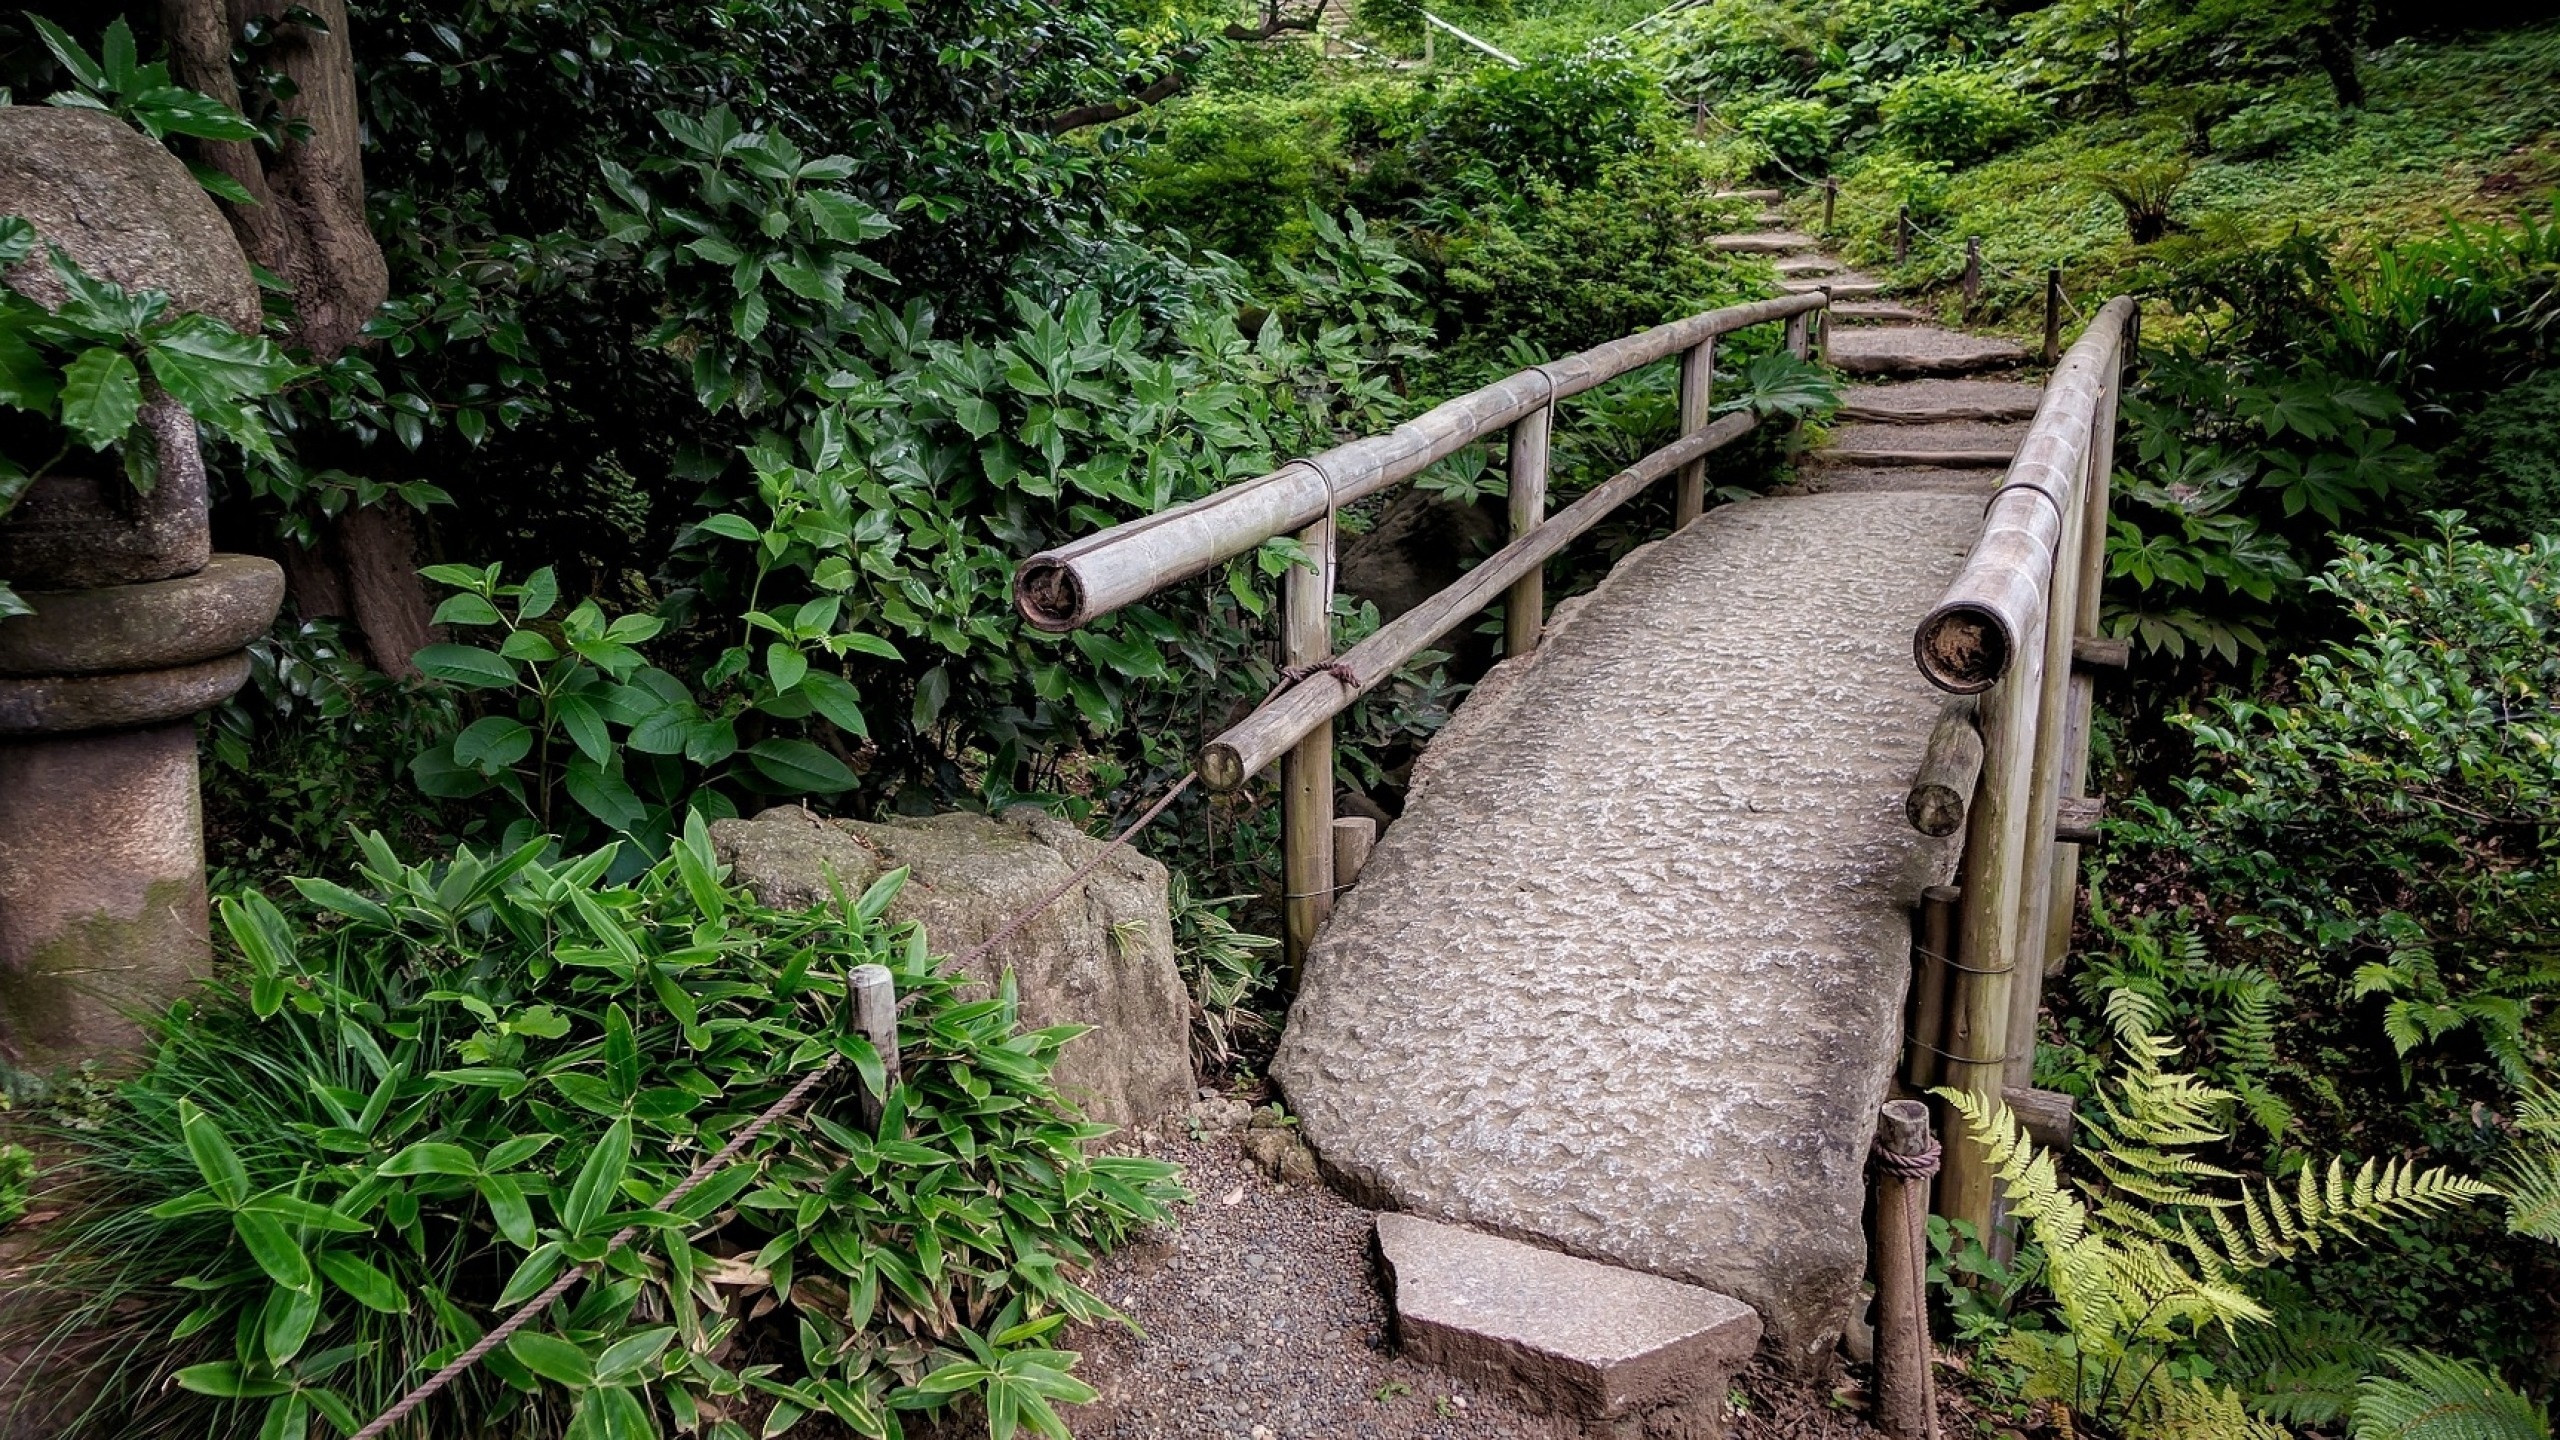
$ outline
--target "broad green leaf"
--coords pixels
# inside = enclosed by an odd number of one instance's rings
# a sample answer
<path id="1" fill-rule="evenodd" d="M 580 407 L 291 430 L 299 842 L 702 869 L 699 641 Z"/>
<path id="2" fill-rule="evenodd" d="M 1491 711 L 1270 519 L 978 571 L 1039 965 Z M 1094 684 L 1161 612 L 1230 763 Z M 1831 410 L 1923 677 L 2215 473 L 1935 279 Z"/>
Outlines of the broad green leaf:
<path id="1" fill-rule="evenodd" d="M 212 1193 L 227 1208 L 237 1208 L 249 1198 L 251 1187 L 244 1165 L 215 1120 L 190 1101 L 182 1099 L 179 1103 L 180 1128 L 190 1156 Z"/>
<path id="2" fill-rule="evenodd" d="M 278 1285 L 290 1290 L 307 1291 L 313 1287 L 314 1277 L 306 1254 L 275 1216 L 262 1212 L 245 1210 L 233 1214 L 234 1229 L 260 1268 Z"/>
<path id="3" fill-rule="evenodd" d="M 208 315 L 183 315 L 150 337 L 142 355 L 162 388 L 193 412 L 202 413 L 276 392 L 296 376 L 297 368 L 270 340 L 238 333 Z"/>
<path id="4" fill-rule="evenodd" d="M 597 1359 L 594 1374 L 598 1382 L 615 1382 L 637 1373 L 661 1354 L 676 1334 L 675 1327 L 667 1326 L 641 1331 L 624 1338 L 607 1347 Z"/>
<path id="5" fill-rule="evenodd" d="M 422 1142 L 411 1145 L 384 1162 L 375 1173 L 385 1176 L 447 1175 L 467 1178 L 481 1174 L 481 1166 L 466 1147 L 448 1142 Z"/>
<path id="6" fill-rule="evenodd" d="M 608 1005 L 602 1048 L 607 1080 L 617 1095 L 627 1100 L 638 1091 L 640 1057 L 632 1023 L 628 1014 L 618 1002 Z"/>
<path id="7" fill-rule="evenodd" d="M 193 1365 L 178 1370 L 172 1378 L 180 1388 L 194 1393 L 220 1398 L 262 1398 L 285 1394 L 289 1387 L 276 1381 L 250 1378 L 244 1375 L 236 1362 L 225 1361 Z"/>
<path id="8" fill-rule="evenodd" d="M 55 369 L 25 336 L 6 326 L 5 319 L 0 317 L 0 405 L 50 415 L 61 388 Z"/>
<path id="9" fill-rule="evenodd" d="M 437 644 L 420 648 L 412 657 L 419 670 L 434 679 L 470 688 L 507 688 L 517 684 L 517 671 L 512 663 L 486 649 L 455 644 Z"/>
<path id="10" fill-rule="evenodd" d="M 631 1146 L 631 1128 L 628 1119 L 617 1120 L 591 1149 L 561 1210 L 562 1224 L 571 1235 L 585 1235 L 609 1209 L 626 1172 Z"/>
<path id="11" fill-rule="evenodd" d="M 280 1368 L 286 1365 L 301 1351 L 318 1317 L 320 1305 L 318 1291 L 316 1287 L 308 1290 L 277 1289 L 270 1292 L 261 1318 L 261 1343 L 268 1362 Z"/>
<path id="12" fill-rule="evenodd" d="M 490 1209 L 492 1220 L 502 1235 L 521 1248 L 531 1249 L 537 1241 L 537 1232 L 532 1211 L 519 1180 L 511 1175 L 483 1175 L 475 1181 L 475 1186 Z"/>
<path id="13" fill-rule="evenodd" d="M 843 762 L 810 742 L 790 739 L 768 739 L 748 748 L 746 754 L 759 771 L 788 792 L 833 794 L 853 787 L 858 779 Z"/>
<path id="14" fill-rule="evenodd" d="M 768 675 L 776 692 L 789 692 L 802 681 L 810 669 L 806 656 L 793 645 L 777 641 L 768 646 L 766 655 Z"/>
<path id="15" fill-rule="evenodd" d="M 84 350 L 62 373 L 60 397 L 60 420 L 65 427 L 95 450 L 102 450 L 124 437 L 138 418 L 141 402 L 140 379 L 131 359 L 119 351 L 100 346 Z"/>
<path id="16" fill-rule="evenodd" d="M 486 716 L 467 726 L 452 744 L 456 762 L 490 773 L 510 768 L 530 752 L 533 738 L 530 729 L 519 721 L 504 716 Z"/>
<path id="17" fill-rule="evenodd" d="M 595 1368 L 586 1353 L 570 1341 L 543 1331 L 527 1329 L 513 1334 L 506 1343 L 508 1353 L 538 1376 L 575 1389 L 584 1389 L 595 1383 Z"/>
<path id="18" fill-rule="evenodd" d="M 502 615 L 495 606 L 479 595 L 463 592 L 449 597 L 439 605 L 432 618 L 436 625 L 454 624 L 480 626 L 502 623 Z"/>
<path id="19" fill-rule="evenodd" d="M 859 691 L 843 677 L 824 670 L 812 670 L 801 681 L 797 693 L 806 698 L 815 712 L 852 736 L 868 738 L 867 723 L 861 709 Z"/>
<path id="20" fill-rule="evenodd" d="M 386 1314 L 404 1314 L 407 1309 L 407 1301 L 399 1286 L 389 1275 L 369 1262 L 352 1254 L 324 1250 L 315 1258 L 319 1270 L 333 1285 L 367 1308 Z"/>

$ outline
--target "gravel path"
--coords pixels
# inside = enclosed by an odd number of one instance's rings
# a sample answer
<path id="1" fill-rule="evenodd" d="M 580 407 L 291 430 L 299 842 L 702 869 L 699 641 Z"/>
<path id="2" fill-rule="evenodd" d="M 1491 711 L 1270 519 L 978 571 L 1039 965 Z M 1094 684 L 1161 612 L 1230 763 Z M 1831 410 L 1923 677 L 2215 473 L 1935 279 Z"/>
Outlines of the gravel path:
<path id="1" fill-rule="evenodd" d="M 1106 1258 L 1090 1285 L 1146 1331 L 1137 1337 L 1118 1327 L 1088 1327 L 1065 1341 L 1086 1356 L 1077 1373 L 1103 1393 L 1098 1402 L 1066 1412 L 1078 1440 L 1557 1440 L 1574 1434 L 1390 1352 L 1370 1241 L 1371 1214 L 1320 1185 L 1277 1183 L 1241 1151 L 1234 1133 L 1152 1139 L 1139 1132 L 1137 1149 L 1183 1165 L 1196 1200 L 1181 1210 L 1174 1231 Z M 1728 1440 L 1884 1440 L 1855 1410 L 1836 1403 L 1830 1390 L 1789 1384 L 1755 1368 L 1745 1376 Z M 1974 1419 L 1950 1386 L 1943 1386 L 1942 1436 L 1972 1436 Z"/>

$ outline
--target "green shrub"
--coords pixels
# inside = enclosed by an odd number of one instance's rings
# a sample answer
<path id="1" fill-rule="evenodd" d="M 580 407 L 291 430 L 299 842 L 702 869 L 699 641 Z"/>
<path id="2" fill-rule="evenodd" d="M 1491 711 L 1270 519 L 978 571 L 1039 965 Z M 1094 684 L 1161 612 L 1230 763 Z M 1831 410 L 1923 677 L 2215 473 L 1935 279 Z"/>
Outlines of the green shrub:
<path id="1" fill-rule="evenodd" d="M 1590 184 L 1613 160 L 1652 148 L 1661 141 L 1671 113 L 1652 74 L 1627 60 L 1608 57 L 1572 56 L 1538 60 L 1518 68 L 1490 67 L 1443 91 L 1422 124 L 1433 172 L 1444 177 L 1480 164 L 1516 191 L 1529 179 L 1542 179 L 1571 187 Z"/>
<path id="2" fill-rule="evenodd" d="M 640 1235 L 435 1403 L 438 1434 L 632 1435 L 684 1431 L 733 1440 L 822 1412 L 860 1436 L 900 1435 L 899 1411 L 935 1411 L 972 1396 L 998 1436 L 1020 1423 L 1060 1435 L 1049 1403 L 1089 1396 L 1047 1341 L 1068 1320 L 1111 1314 L 1072 1274 L 1131 1226 L 1163 1219 L 1168 1167 L 1088 1153 L 1103 1131 L 1065 1111 L 1048 1077 L 1073 1028 L 1022 1031 L 1011 994 L 967 996 L 914 931 L 879 922 L 903 871 L 831 911 L 777 914 L 725 885 L 698 816 L 667 859 L 617 884 L 610 849 L 546 864 L 540 840 L 511 853 L 412 866 L 369 839 L 362 891 L 306 879 L 298 921 L 253 893 L 221 904 L 241 976 L 165 1019 L 146 1067 L 84 1141 L 97 1203 L 70 1220 L 36 1288 L 73 1304 L 70 1322 L 127 1338 L 98 1359 L 115 1383 L 79 1433 L 299 1436 L 315 1413 L 346 1433 L 626 1225 Z M 848 970 L 869 962 L 895 972 L 904 1067 L 875 1127 L 856 1122 L 855 1087 L 881 1085 L 882 1062 L 849 1016 Z M 845 1065 L 807 1104 L 667 1212 L 654 1202 L 805 1072 L 832 1055 Z"/>
<path id="3" fill-rule="evenodd" d="M 1772 99 L 1736 102 L 1718 113 L 1742 135 L 1764 148 L 1778 163 L 1806 173 L 1822 167 L 1830 154 L 1843 118 L 1827 104 L 1814 99 Z"/>
<path id="4" fill-rule="evenodd" d="M 2471 468 L 2466 477 L 2456 461 L 2448 482 L 2456 493 L 2447 497 L 2479 520 L 2485 533 L 2510 541 L 2532 535 L 2560 535 L 2560 369 L 2546 370 L 2483 400 L 2477 413 L 2465 426 L 2459 451 Z"/>
<path id="5" fill-rule="evenodd" d="M 1820 22 L 1795 0 L 1712 0 L 1706 5 L 1685 9 L 1643 40 L 1644 53 L 1660 67 L 1672 92 L 1692 102 L 1715 103 L 1750 95 L 1780 95 L 1798 91 L 1824 73 L 1827 38 Z"/>
<path id="6" fill-rule="evenodd" d="M 2037 107 L 2004 78 L 1988 70 L 1955 67 L 1912 75 L 1892 85 L 1881 102 L 1880 114 L 1884 136 L 1916 157 L 1961 167 L 1978 163 L 2032 135 L 2040 120 Z"/>
<path id="7" fill-rule="evenodd" d="M 1846 49 L 1850 72 L 1871 83 L 1973 63 L 1982 58 L 2002 33 L 2001 17 L 1981 0 L 1843 0 L 1833 15 L 1835 32 Z"/>

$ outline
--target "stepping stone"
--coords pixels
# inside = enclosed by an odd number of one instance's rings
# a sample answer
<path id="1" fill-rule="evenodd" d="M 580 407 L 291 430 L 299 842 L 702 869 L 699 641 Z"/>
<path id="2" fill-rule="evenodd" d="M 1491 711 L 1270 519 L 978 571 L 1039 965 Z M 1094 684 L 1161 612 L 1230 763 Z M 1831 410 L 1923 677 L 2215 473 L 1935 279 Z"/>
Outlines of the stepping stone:
<path id="1" fill-rule="evenodd" d="M 1749 1305 L 1711 1290 L 1399 1213 L 1381 1213 L 1374 1227 L 1402 1353 L 1572 1422 L 1586 1435 L 1720 1435 L 1730 1380 L 1757 1348 L 1763 1326 Z"/>
<path id="2" fill-rule="evenodd" d="M 1805 466 L 1793 484 L 1772 490 L 1772 496 L 1851 495 L 1904 492 L 1990 496 L 2006 480 L 2006 468 L 1945 468 L 1910 466 Z"/>
<path id="3" fill-rule="evenodd" d="M 1817 254 L 1795 254 L 1784 256 L 1775 261 L 1775 268 L 1782 277 L 1797 277 L 1836 274 L 1841 268 L 1838 262 L 1830 257 Z"/>
<path id="4" fill-rule="evenodd" d="M 1781 211 L 1773 210 L 1765 210 L 1756 217 L 1758 224 L 1767 227 L 1782 227 L 1791 222 L 1791 217 Z"/>
<path id="5" fill-rule="evenodd" d="M 1931 424 L 1852 423 L 1835 429 L 1824 447 L 1809 457 L 1814 463 L 1847 467 L 1937 466 L 2004 468 L 2012 461 L 2029 428 L 2025 423 L 1996 424 L 1957 421 Z"/>
<path id="6" fill-rule="evenodd" d="M 1815 250 L 1819 244 L 1812 236 L 1790 231 L 1725 234 L 1712 237 L 1707 242 L 1712 249 L 1728 253 L 1766 254 L 1782 254 Z"/>
<path id="7" fill-rule="evenodd" d="M 1864 375 L 1946 375 L 2012 367 L 2024 363 L 2027 354 L 2010 341 L 1928 326 L 1844 328 L 1831 335 L 1828 347 L 1830 362 L 1845 373 Z"/>
<path id="8" fill-rule="evenodd" d="M 1827 291 L 1836 299 L 1869 299 L 1883 294 L 1887 288 L 1885 282 L 1870 276 L 1853 272 L 1845 272 L 1840 274 L 1816 278 L 1781 278 L 1778 288 L 1785 293 L 1803 294 Z"/>
<path id="9" fill-rule="evenodd" d="M 1776 189 L 1744 189 L 1740 190 L 1726 190 L 1714 192 L 1710 198 L 1718 200 L 1755 200 L 1774 205 L 1783 200 L 1783 193 Z"/>
<path id="10" fill-rule="evenodd" d="M 1915 324 L 1935 323 L 1937 316 L 1902 305 L 1888 302 L 1859 302 L 1833 304 L 1828 312 L 1832 320 L 1849 323 Z"/>
<path id="11" fill-rule="evenodd" d="M 2035 414 L 2045 393 L 2042 386 L 2021 382 L 1948 379 L 1915 381 L 1886 385 L 1856 385 L 1845 387 L 1838 421 L 1910 424 L 1965 420 L 1991 422 L 2026 420 Z"/>

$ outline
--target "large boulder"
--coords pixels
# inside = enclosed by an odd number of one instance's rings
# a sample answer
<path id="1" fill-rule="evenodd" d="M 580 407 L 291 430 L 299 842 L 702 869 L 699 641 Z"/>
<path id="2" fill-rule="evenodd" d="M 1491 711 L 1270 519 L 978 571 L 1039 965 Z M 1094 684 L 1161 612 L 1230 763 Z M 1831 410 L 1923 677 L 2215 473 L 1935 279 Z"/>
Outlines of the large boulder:
<path id="1" fill-rule="evenodd" d="M 1188 997 L 1174 960 L 1165 868 L 1125 848 L 968 970 L 990 993 L 1005 970 L 1014 972 L 1025 1026 L 1080 1024 L 1095 1028 L 1066 1047 L 1056 1075 L 1060 1090 L 1093 1119 L 1117 1125 L 1145 1124 L 1181 1110 L 1191 1092 Z M 879 875 L 903 865 L 910 875 L 887 916 L 920 922 L 935 952 L 957 956 L 974 948 L 1054 889 L 1105 847 L 1102 842 L 1029 806 L 994 815 L 956 813 L 877 824 L 818 817 L 797 805 L 713 825 L 712 837 L 733 878 L 775 908 L 802 909 L 832 902 L 834 894 L 858 895 Z"/>
<path id="2" fill-rule="evenodd" d="M 61 246 L 85 271 L 128 288 L 168 292 L 178 311 L 207 313 L 244 332 L 256 333 L 263 322 L 259 292 L 235 235 L 202 187 L 170 152 L 111 114 L 79 107 L 0 106 L 0 215 L 18 215 L 32 222 L 42 241 Z M 37 253 L 5 275 L 11 287 L 50 306 L 59 306 L 67 295 L 40 242 Z"/>

